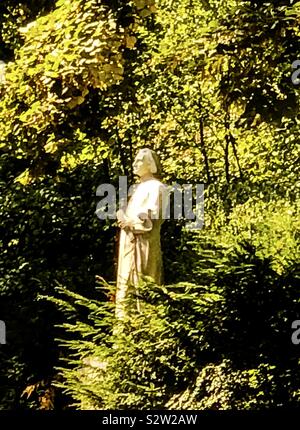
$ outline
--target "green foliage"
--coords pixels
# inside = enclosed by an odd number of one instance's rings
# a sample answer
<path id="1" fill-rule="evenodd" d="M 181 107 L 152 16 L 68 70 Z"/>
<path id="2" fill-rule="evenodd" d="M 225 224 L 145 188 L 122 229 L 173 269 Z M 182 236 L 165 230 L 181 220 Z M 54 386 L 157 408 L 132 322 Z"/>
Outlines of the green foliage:
<path id="1" fill-rule="evenodd" d="M 11 60 L 13 57 L 15 52 L 21 47 L 23 43 L 21 35 L 19 31 L 20 27 L 27 24 L 41 14 L 49 12 L 53 8 L 55 1 L 53 0 L 41 0 L 37 2 L 34 0 L 2 0 L 0 7 L 0 20 L 1 24 L 0 37 L 0 56 L 2 60 Z"/>
<path id="2" fill-rule="evenodd" d="M 46 392 L 55 375 L 53 368 L 62 350 L 54 346 L 53 337 L 59 334 L 53 324 L 62 323 L 62 316 L 38 299 L 38 295 L 52 296 L 57 281 L 73 292 L 69 311 L 74 313 L 73 302 L 80 301 L 78 321 L 67 326 L 71 349 L 76 353 L 64 368 L 64 388 L 81 407 L 256 408 L 298 402 L 300 389 L 296 351 L 290 343 L 290 323 L 298 317 L 299 207 L 299 88 L 291 82 L 292 64 L 299 50 L 299 1 L 259 1 L 142 0 L 124 1 L 93 0 L 25 1 L 4 0 L 0 6 L 0 57 L 6 62 L 5 81 L 0 84 L 0 216 L 1 220 L 0 317 L 7 322 L 9 343 L 6 349 L 1 349 L 1 408 L 24 407 L 42 407 L 31 392 Z M 132 178 L 131 166 L 135 150 L 145 145 L 155 149 L 161 157 L 166 182 L 205 182 L 205 229 L 195 234 L 186 231 L 181 223 L 165 222 L 163 234 L 166 288 L 147 285 L 143 291 L 145 312 L 127 322 L 123 333 L 112 334 L 114 323 L 112 307 L 103 296 L 104 291 L 96 292 L 95 275 L 114 280 L 115 230 L 113 223 L 100 223 L 95 216 L 95 189 L 103 182 L 116 183 L 120 173 Z M 79 337 L 70 341 L 73 329 Z"/>
<path id="3" fill-rule="evenodd" d="M 138 2 L 137 6 L 127 10 L 129 6 L 124 4 L 114 8 L 96 0 L 84 1 L 79 0 L 67 1 L 63 0 L 57 2 L 54 10 L 23 27 L 20 31 L 25 39 L 23 44 L 17 52 L 15 60 L 6 67 L 5 82 L 0 108 L 5 120 L 1 124 L 1 148 L 25 158 L 29 156 L 33 160 L 27 172 L 35 177 L 46 171 L 49 163 L 56 161 L 59 167 L 62 155 L 77 144 L 81 147 L 85 144 L 96 146 L 99 154 L 104 157 L 107 150 L 107 138 L 100 125 L 112 106 L 105 96 L 111 97 L 111 102 L 115 99 L 109 90 L 124 79 L 125 56 L 126 51 L 133 49 L 137 40 L 134 35 L 134 29 L 141 16 L 151 13 L 152 2 Z M 30 183 L 30 176 L 20 178 L 23 183 Z M 88 111 L 96 113 L 95 118 L 88 118 Z"/>
<path id="4" fill-rule="evenodd" d="M 0 246 L 1 250 L 0 273 L 0 313 L 8 328 L 8 344 L 0 350 L 1 363 L 0 378 L 1 384 L 0 397 L 4 407 L 12 407 L 18 403 L 21 394 L 27 385 L 51 378 L 53 373 L 52 366 L 58 354 L 54 347 L 53 339 L 54 335 L 53 326 L 59 316 L 42 303 L 37 301 L 37 294 L 50 294 L 57 282 L 62 282 L 69 288 L 82 291 L 93 297 L 96 283 L 95 276 L 101 273 L 110 279 L 114 274 L 113 256 L 114 252 L 114 229 L 107 230 L 95 215 L 96 199 L 95 194 L 98 184 L 107 180 L 103 174 L 103 166 L 99 165 L 97 170 L 89 164 L 76 169 L 70 178 L 69 174 L 61 175 L 59 182 L 49 178 L 29 188 L 17 182 L 5 188 L 5 182 L 1 182 L 0 205 Z M 9 172 L 5 175 L 2 169 L 2 178 L 10 178 Z"/>
<path id="5" fill-rule="evenodd" d="M 274 405 L 272 398 L 276 389 L 276 383 L 274 383 L 274 370 L 275 366 L 260 364 L 258 368 L 246 370 L 236 370 L 233 363 L 229 359 L 225 359 L 219 364 L 209 364 L 203 368 L 192 386 L 187 389 L 182 394 L 173 396 L 166 406 L 171 409 L 195 409 L 200 410 L 205 409 L 228 410 L 243 409 L 256 409 L 262 407 L 266 408 Z"/>
<path id="6" fill-rule="evenodd" d="M 276 275 L 267 259 L 260 258 L 250 246 L 244 246 L 243 253 L 232 249 L 230 255 L 220 248 L 215 249 L 212 268 L 203 285 L 183 283 L 159 287 L 147 282 L 140 286 L 138 294 L 142 307 L 142 314 L 131 313 L 127 320 L 121 323 L 115 320 L 112 304 L 95 303 L 62 289 L 58 291 L 63 294 L 62 300 L 51 299 L 68 311 L 69 322 L 63 325 L 68 335 L 63 343 L 67 350 L 61 372 L 64 379 L 60 385 L 74 400 L 77 407 L 85 409 L 171 408 L 180 409 L 258 409 L 270 406 L 292 405 L 294 393 L 299 388 L 298 356 L 287 332 L 294 315 L 299 312 L 299 270 L 290 266 L 283 275 Z M 76 312 L 77 306 L 89 309 L 88 318 L 79 321 Z"/>
<path id="7" fill-rule="evenodd" d="M 117 175 L 116 168 L 119 164 L 116 155 L 107 161 L 108 154 L 118 152 L 108 145 L 105 133 L 99 126 L 99 118 L 105 117 L 105 109 L 111 109 L 111 102 L 106 97 L 107 91 L 122 79 L 125 53 L 133 49 L 136 41 L 133 35 L 135 22 L 152 13 L 153 3 L 148 1 L 129 6 L 128 2 L 60 1 L 52 8 L 51 2 L 32 3 L 12 9 L 14 14 L 22 16 L 11 29 L 11 35 L 3 27 L 7 40 L 10 63 L 6 66 L 5 81 L 1 86 L 1 118 L 0 181 L 1 253 L 0 312 L 8 327 L 8 345 L 1 352 L 1 408 L 14 408 L 17 404 L 39 407 L 39 400 L 32 402 L 31 387 L 43 385 L 42 381 L 52 381 L 53 365 L 59 354 L 54 347 L 54 322 L 60 320 L 56 313 L 49 314 L 49 308 L 36 300 L 39 293 L 49 294 L 58 280 L 74 290 L 81 290 L 90 295 L 94 296 L 95 276 L 101 274 L 110 280 L 114 275 L 115 228 L 99 221 L 95 215 L 96 201 L 95 192 L 100 183 L 113 181 Z M 20 396 L 25 389 L 30 394 L 28 402 Z M 86 99 L 83 108 L 77 108 L 83 104 L 82 93 Z M 10 24 L 11 14 L 5 18 Z M 100 58 L 104 62 L 99 69 Z M 11 11 L 13 4 L 6 6 Z"/>
<path id="8" fill-rule="evenodd" d="M 212 240 L 216 237 L 222 242 L 223 246 L 227 247 L 229 254 L 232 248 L 238 247 L 240 243 L 247 242 L 255 248 L 257 253 L 261 258 L 270 259 L 273 269 L 279 274 L 284 272 L 286 268 L 299 262 L 300 255 L 299 240 L 300 229 L 299 220 L 299 201 L 293 202 L 281 199 L 265 201 L 256 197 L 251 197 L 243 204 L 239 204 L 235 206 L 227 218 L 224 213 L 220 212 L 217 217 L 208 217 L 207 222 L 210 226 L 212 232 L 207 234 Z"/>
<path id="9" fill-rule="evenodd" d="M 142 301 L 143 313 L 130 316 L 127 321 L 119 323 L 114 320 L 112 305 L 92 302 L 63 290 L 59 292 L 71 297 L 73 305 L 86 306 L 89 310 L 88 321 L 81 322 L 77 321 L 62 325 L 68 333 L 80 333 L 79 341 L 68 340 L 63 343 L 73 352 L 67 361 L 78 365 L 75 369 L 64 368 L 63 373 L 67 381 L 63 386 L 83 408 L 151 408 L 161 406 L 172 392 L 180 390 L 194 376 L 197 360 L 206 355 L 208 346 L 205 337 L 205 329 L 209 323 L 210 313 L 214 303 L 221 299 L 217 293 L 207 292 L 205 287 L 199 287 L 192 284 L 181 284 L 165 287 L 158 287 L 146 281 L 140 291 Z M 70 316 L 70 309 L 66 301 L 65 306 Z M 137 300 L 134 296 L 130 300 Z"/>

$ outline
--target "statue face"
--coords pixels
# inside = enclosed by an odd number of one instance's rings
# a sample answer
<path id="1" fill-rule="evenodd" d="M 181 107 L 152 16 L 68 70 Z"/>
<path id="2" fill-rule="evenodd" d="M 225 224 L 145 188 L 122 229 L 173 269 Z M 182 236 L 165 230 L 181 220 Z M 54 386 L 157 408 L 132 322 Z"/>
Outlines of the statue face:
<path id="1" fill-rule="evenodd" d="M 139 151 L 134 161 L 133 166 L 133 173 L 138 176 L 141 177 L 147 174 L 151 173 L 151 165 L 148 158 L 143 150 Z"/>

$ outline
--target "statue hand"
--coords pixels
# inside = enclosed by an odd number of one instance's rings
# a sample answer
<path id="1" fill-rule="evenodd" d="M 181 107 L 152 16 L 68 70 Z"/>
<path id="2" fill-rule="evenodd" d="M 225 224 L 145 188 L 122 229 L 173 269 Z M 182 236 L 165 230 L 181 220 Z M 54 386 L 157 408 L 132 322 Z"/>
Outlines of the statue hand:
<path id="1" fill-rule="evenodd" d="M 119 209 L 116 213 L 118 223 L 124 221 L 126 217 L 125 214 L 124 210 L 123 209 Z"/>
<path id="2" fill-rule="evenodd" d="M 126 231 L 131 230 L 133 229 L 133 225 L 131 221 L 127 220 L 126 220 L 122 219 L 124 220 L 118 221 L 118 225 L 120 228 L 125 230 Z"/>
<path id="3" fill-rule="evenodd" d="M 121 229 L 128 230 L 131 228 L 132 228 L 132 224 L 128 218 L 127 218 L 123 209 L 119 209 L 116 214 L 117 218 L 117 224 Z"/>
<path id="4" fill-rule="evenodd" d="M 139 213 L 138 218 L 142 221 L 148 220 L 150 217 L 148 216 L 150 215 L 144 212 L 140 212 L 142 213 Z"/>

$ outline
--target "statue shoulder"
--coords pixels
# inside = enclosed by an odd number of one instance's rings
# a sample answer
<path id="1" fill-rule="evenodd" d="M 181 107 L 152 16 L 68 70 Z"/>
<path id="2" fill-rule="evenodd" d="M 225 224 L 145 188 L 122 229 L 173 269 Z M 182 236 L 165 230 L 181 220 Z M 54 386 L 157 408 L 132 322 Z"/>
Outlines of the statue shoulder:
<path id="1" fill-rule="evenodd" d="M 151 183 L 149 186 L 154 188 L 161 189 L 167 189 L 167 186 L 159 180 L 155 178 L 148 182 Z"/>

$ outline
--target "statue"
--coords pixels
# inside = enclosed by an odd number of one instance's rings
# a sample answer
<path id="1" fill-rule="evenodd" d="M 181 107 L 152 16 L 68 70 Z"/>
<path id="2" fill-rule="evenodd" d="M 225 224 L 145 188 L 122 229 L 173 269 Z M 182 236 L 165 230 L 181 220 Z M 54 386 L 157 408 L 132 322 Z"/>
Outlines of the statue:
<path id="1" fill-rule="evenodd" d="M 147 148 L 139 150 L 133 164 L 133 171 L 135 175 L 139 176 L 140 182 L 135 186 L 126 208 L 118 210 L 117 215 L 118 225 L 121 229 L 119 247 L 117 282 L 116 299 L 116 316 L 120 321 L 128 313 L 126 309 L 126 300 L 130 292 L 138 293 L 138 284 L 144 276 L 151 277 L 154 282 L 159 286 L 162 282 L 162 256 L 160 240 L 160 231 L 163 220 L 167 202 L 167 187 L 158 180 L 156 176 L 160 175 L 160 164 L 157 156 L 154 151 Z M 137 311 L 140 311 L 140 304 L 137 296 L 136 307 Z"/>

